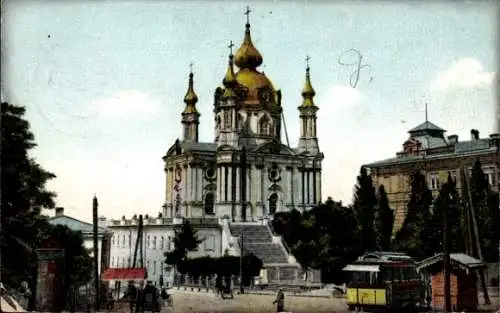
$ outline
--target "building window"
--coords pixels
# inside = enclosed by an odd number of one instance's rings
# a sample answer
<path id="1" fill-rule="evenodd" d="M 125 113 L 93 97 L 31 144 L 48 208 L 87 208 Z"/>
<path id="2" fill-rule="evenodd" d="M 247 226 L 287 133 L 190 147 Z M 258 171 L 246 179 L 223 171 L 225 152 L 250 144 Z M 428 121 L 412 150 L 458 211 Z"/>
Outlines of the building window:
<path id="1" fill-rule="evenodd" d="M 123 235 L 122 238 L 122 247 L 125 247 L 126 245 L 125 239 L 125 235 Z"/>
<path id="2" fill-rule="evenodd" d="M 118 248 L 120 245 L 120 239 L 119 234 L 116 239 L 117 239 L 116 244 Z"/>
<path id="3" fill-rule="evenodd" d="M 226 129 L 231 128 L 231 112 L 228 110 L 227 109 L 224 113 L 224 128 Z"/>
<path id="4" fill-rule="evenodd" d="M 271 214 L 275 214 L 277 210 L 277 207 L 278 197 L 276 193 L 273 193 L 269 198 L 269 213 Z"/>
<path id="5" fill-rule="evenodd" d="M 127 265 L 130 269 L 131 265 L 131 260 L 130 255 L 127 259 Z"/>
<path id="6" fill-rule="evenodd" d="M 207 251 L 215 251 L 215 236 L 211 235 L 210 236 L 206 236 L 208 237 L 204 240 L 204 250 Z"/>
<path id="7" fill-rule="evenodd" d="M 205 204 L 204 202 L 205 210 L 205 214 L 214 214 L 214 194 L 211 192 L 210 192 L 206 194 L 205 199 Z"/>
<path id="8" fill-rule="evenodd" d="M 270 122 L 269 118 L 265 115 L 260 119 L 259 124 L 259 133 L 260 135 L 269 136 L 270 134 Z"/>
<path id="9" fill-rule="evenodd" d="M 129 246 L 132 246 L 131 235 L 129 232 L 128 236 L 128 240 Z"/>
<path id="10" fill-rule="evenodd" d="M 494 169 L 486 169 L 484 170 L 486 177 L 486 178 L 490 186 L 495 186 L 497 183 L 496 174 Z"/>
<path id="11" fill-rule="evenodd" d="M 114 267 L 115 265 L 115 258 L 113 257 L 111 257 L 111 267 Z"/>
<path id="12" fill-rule="evenodd" d="M 156 261 L 153 261 L 153 270 L 152 274 L 155 275 L 156 273 Z"/>
<path id="13" fill-rule="evenodd" d="M 165 241 L 163 236 L 161 236 L 161 241 L 160 239 L 161 243 L 161 249 L 164 249 L 165 247 Z"/>
<path id="14" fill-rule="evenodd" d="M 113 234 L 112 239 L 112 246 L 116 245 L 115 244 L 115 237 Z"/>
<path id="15" fill-rule="evenodd" d="M 146 266 L 147 271 L 150 271 L 150 261 L 148 260 L 147 259 Z"/>
<path id="16" fill-rule="evenodd" d="M 437 173 L 431 173 L 429 179 L 429 188 L 432 190 L 436 190 L 440 188 L 439 179 L 439 177 Z"/>
<path id="17" fill-rule="evenodd" d="M 171 245 L 172 246 L 171 238 L 172 237 L 168 236 L 168 247 L 167 245 L 168 250 L 171 250 L 172 249 Z"/>
<path id="18" fill-rule="evenodd" d="M 156 239 L 157 239 L 155 235 L 153 238 L 153 247 L 151 248 L 156 249 Z"/>
<path id="19" fill-rule="evenodd" d="M 146 241 L 146 248 L 150 248 L 150 237 L 148 234 Z"/>

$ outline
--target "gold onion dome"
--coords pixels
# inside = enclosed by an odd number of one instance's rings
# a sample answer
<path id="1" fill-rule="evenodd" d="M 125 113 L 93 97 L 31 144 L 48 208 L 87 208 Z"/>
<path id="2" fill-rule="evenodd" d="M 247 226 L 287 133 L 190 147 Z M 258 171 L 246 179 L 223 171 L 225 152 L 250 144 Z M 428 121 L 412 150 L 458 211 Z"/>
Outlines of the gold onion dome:
<path id="1" fill-rule="evenodd" d="M 253 44 L 252 41 L 250 31 L 250 25 L 247 21 L 245 32 L 244 39 L 242 44 L 235 54 L 235 64 L 241 69 L 247 68 L 250 69 L 255 69 L 263 63 L 263 57 Z"/>
<path id="2" fill-rule="evenodd" d="M 233 64 L 233 55 L 231 54 L 229 55 L 229 59 L 228 68 L 226 74 L 223 80 L 223 85 L 226 87 L 224 93 L 224 97 L 232 97 L 236 95 L 234 89 L 238 84 L 234 71 Z"/>
<path id="3" fill-rule="evenodd" d="M 198 113 L 196 107 L 196 103 L 198 102 L 198 98 L 194 90 L 193 83 L 193 76 L 194 76 L 192 71 L 191 69 L 189 76 L 189 83 L 187 92 L 184 98 L 184 103 L 185 101 L 186 106 L 183 112 L 184 113 Z"/>
<path id="4" fill-rule="evenodd" d="M 310 78 L 310 69 L 309 65 L 307 65 L 306 72 L 306 79 L 304 87 L 302 91 L 302 95 L 304 99 L 302 105 L 302 107 L 311 107 L 315 106 L 313 99 L 315 95 L 315 91 L 313 87 L 312 86 Z"/>

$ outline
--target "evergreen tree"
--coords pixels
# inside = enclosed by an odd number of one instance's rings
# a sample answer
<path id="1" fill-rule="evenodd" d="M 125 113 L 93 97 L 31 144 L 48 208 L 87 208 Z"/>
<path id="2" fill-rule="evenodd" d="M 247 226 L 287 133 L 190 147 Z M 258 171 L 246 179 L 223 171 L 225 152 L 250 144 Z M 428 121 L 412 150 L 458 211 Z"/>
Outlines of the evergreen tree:
<path id="1" fill-rule="evenodd" d="M 389 206 L 389 201 L 383 185 L 379 186 L 378 199 L 378 203 L 377 210 L 375 216 L 375 227 L 377 238 L 377 246 L 378 250 L 385 251 L 390 251 L 392 234 L 394 222 L 394 214 L 393 210 Z"/>
<path id="2" fill-rule="evenodd" d="M 432 232 L 429 238 L 429 247 L 432 254 L 441 253 L 444 249 L 443 244 L 444 214 L 447 214 L 449 229 L 449 238 L 448 248 L 451 253 L 458 252 L 464 252 L 465 248 L 463 234 L 461 229 L 462 211 L 461 209 L 459 195 L 456 189 L 456 184 L 449 175 L 446 183 L 442 185 L 440 192 L 435 201 L 432 216 L 432 220 L 430 228 Z"/>
<path id="3" fill-rule="evenodd" d="M 428 188 L 425 176 L 418 171 L 411 176 L 411 183 L 410 198 L 408 204 L 408 210 L 405 219 L 401 228 L 396 234 L 394 242 L 394 250 L 405 252 L 417 259 L 421 259 L 432 255 L 428 240 L 429 236 L 432 232 L 431 227 L 431 223 L 432 217 L 430 209 L 433 200 L 431 191 Z"/>
<path id="4" fill-rule="evenodd" d="M 173 251 L 165 252 L 166 264 L 178 266 L 187 259 L 187 255 L 189 251 L 193 251 L 197 249 L 199 244 L 203 241 L 198 238 L 197 231 L 193 229 L 189 221 L 185 220 L 179 229 L 175 229 L 175 236 L 173 241 L 174 245 Z"/>
<path id="5" fill-rule="evenodd" d="M 353 203 L 353 208 L 358 220 L 358 228 L 362 247 L 364 251 L 372 251 L 376 250 L 376 236 L 374 226 L 375 211 L 377 204 L 377 200 L 371 176 L 367 172 L 366 168 L 362 167 L 359 174 L 355 188 Z"/>
<path id="6" fill-rule="evenodd" d="M 477 159 L 472 168 L 470 182 L 471 200 L 474 207 L 476 223 L 477 223 L 482 252 L 483 256 L 486 261 L 498 261 L 498 253 L 499 231 L 500 227 L 499 222 L 498 193 L 493 191 L 490 186 L 487 177 L 484 172 L 481 163 Z"/>

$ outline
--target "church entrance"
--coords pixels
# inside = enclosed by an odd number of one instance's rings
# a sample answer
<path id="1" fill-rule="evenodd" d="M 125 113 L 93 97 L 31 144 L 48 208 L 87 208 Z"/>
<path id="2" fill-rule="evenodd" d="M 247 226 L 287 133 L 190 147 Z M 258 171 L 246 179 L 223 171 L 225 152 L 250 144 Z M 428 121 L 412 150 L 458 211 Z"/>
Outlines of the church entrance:
<path id="1" fill-rule="evenodd" d="M 214 194 L 211 192 L 210 192 L 206 194 L 205 199 L 204 206 L 205 214 L 209 215 L 213 215 L 214 213 Z"/>
<path id="2" fill-rule="evenodd" d="M 269 214 L 275 214 L 277 210 L 278 195 L 275 193 L 273 193 L 269 198 Z"/>

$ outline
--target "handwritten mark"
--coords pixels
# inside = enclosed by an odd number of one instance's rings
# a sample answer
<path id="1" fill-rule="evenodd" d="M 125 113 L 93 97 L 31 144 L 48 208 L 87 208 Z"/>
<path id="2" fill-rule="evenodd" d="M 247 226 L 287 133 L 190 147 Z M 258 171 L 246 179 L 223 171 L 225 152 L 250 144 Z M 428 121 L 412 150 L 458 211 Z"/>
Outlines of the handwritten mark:
<path id="1" fill-rule="evenodd" d="M 349 78 L 349 83 L 352 88 L 356 88 L 359 82 L 360 78 L 361 70 L 368 68 L 370 77 L 369 78 L 369 82 L 372 82 L 373 78 L 371 74 L 371 65 L 367 64 L 363 64 L 363 56 L 359 50 L 353 48 L 346 51 L 339 56 L 338 61 L 339 65 L 345 66 L 354 67 L 354 71 L 351 74 Z M 349 54 L 353 54 L 353 52 L 356 56 L 356 60 L 352 63 L 346 63 L 341 60 Z"/>

